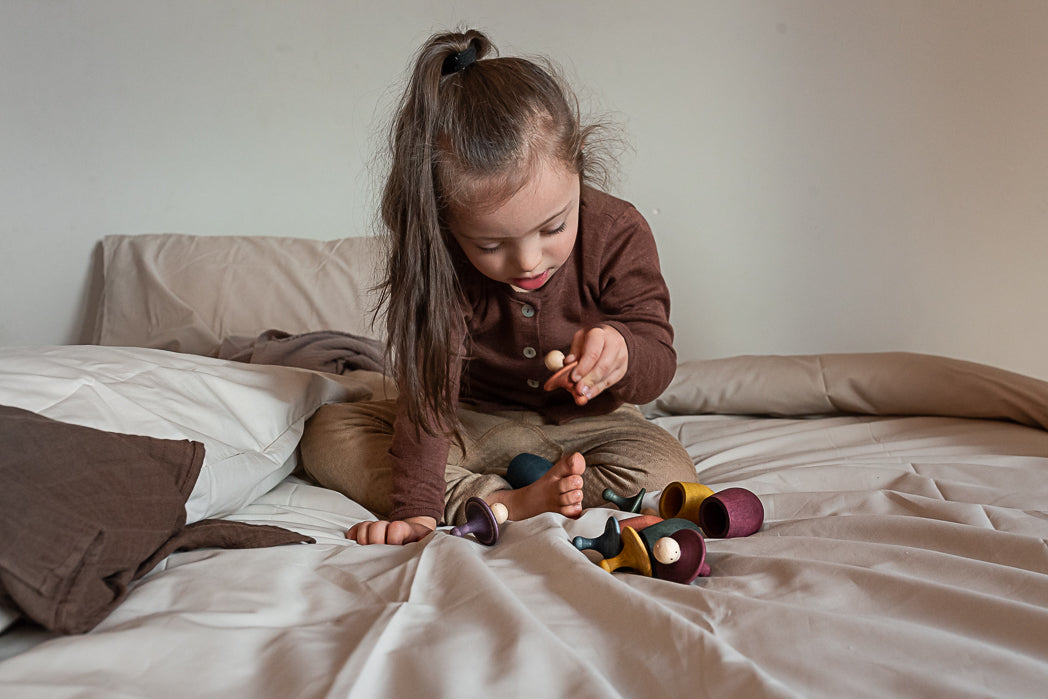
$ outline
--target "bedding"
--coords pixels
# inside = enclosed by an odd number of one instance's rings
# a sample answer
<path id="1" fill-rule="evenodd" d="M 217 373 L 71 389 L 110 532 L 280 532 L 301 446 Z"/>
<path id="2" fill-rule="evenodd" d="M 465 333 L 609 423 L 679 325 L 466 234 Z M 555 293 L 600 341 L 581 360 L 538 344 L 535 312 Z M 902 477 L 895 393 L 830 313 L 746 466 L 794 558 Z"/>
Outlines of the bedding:
<path id="1" fill-rule="evenodd" d="M 309 542 L 313 540 L 276 527 L 244 525 L 229 521 L 207 520 L 186 526 L 185 502 L 195 484 L 205 456 L 202 443 L 112 433 L 56 421 L 29 411 L 0 405 L 0 482 L 5 483 L 0 498 L 0 588 L 27 616 L 45 628 L 73 634 L 90 630 L 125 597 L 129 584 L 174 550 L 210 546 L 247 547 Z"/>
<path id="2" fill-rule="evenodd" d="M 264 367 L 180 353 L 142 348 L 108 348 L 92 346 L 60 346 L 36 348 L 0 348 L 0 404 L 26 409 L 54 419 L 101 430 L 144 435 L 168 439 L 188 439 L 201 442 L 206 450 L 200 475 L 186 505 L 189 523 L 231 512 L 269 490 L 294 470 L 297 444 L 307 419 L 323 402 L 370 397 L 375 383 L 370 376 L 354 379 L 284 367 Z"/>
<path id="3" fill-rule="evenodd" d="M 366 371 L 329 372 L 236 362 L 153 348 L 83 347 L 0 350 L 0 402 L 92 428 L 200 442 L 206 453 L 236 441 L 247 452 L 277 441 L 282 448 L 248 477 L 231 479 L 221 507 L 201 505 L 196 511 L 232 523 L 274 526 L 314 540 L 313 544 L 247 549 L 200 548 L 170 553 L 128 587 L 127 595 L 87 634 L 57 634 L 22 620 L 0 637 L 0 695 L 24 697 L 139 696 L 155 697 L 656 696 L 832 697 L 851 696 L 1044 696 L 1048 675 L 1048 383 L 958 359 L 903 353 L 736 358 L 683 362 L 667 392 L 644 408 L 647 416 L 682 441 L 696 465 L 696 480 L 716 491 L 742 486 L 759 496 L 765 512 L 764 526 L 752 536 L 705 540 L 710 574 L 685 585 L 626 572 L 606 573 L 570 540 L 600 535 L 608 518 L 632 516 L 611 507 L 590 509 L 574 520 L 551 514 L 505 524 L 493 547 L 450 535 L 447 526 L 408 547 L 359 546 L 343 538 L 346 528 L 372 515 L 352 500 L 294 475 L 293 437 L 276 439 L 325 400 L 362 400 L 387 387 L 379 373 Z M 237 327 L 232 334 L 251 337 L 283 325 L 279 302 L 273 314 Z M 228 324 L 219 311 L 207 325 L 219 346 Z M 354 328 L 285 326 L 287 333 Z M 210 339 L 198 347 L 200 355 L 218 352 Z"/>

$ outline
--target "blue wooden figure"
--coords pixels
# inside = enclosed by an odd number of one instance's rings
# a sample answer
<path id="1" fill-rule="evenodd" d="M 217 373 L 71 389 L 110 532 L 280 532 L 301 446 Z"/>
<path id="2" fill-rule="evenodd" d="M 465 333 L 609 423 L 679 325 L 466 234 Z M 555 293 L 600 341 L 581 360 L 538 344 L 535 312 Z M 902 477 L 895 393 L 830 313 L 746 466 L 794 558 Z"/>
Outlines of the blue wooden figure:
<path id="1" fill-rule="evenodd" d="M 637 494 L 631 497 L 626 497 L 616 494 L 610 487 L 603 491 L 602 496 L 605 500 L 615 505 L 622 511 L 636 514 L 640 511 L 642 500 L 646 493 L 646 489 L 642 488 Z"/>
<path id="2" fill-rule="evenodd" d="M 581 551 L 588 549 L 596 550 L 604 559 L 611 558 L 618 555 L 622 548 L 621 530 L 618 520 L 614 517 L 609 517 L 603 534 L 596 538 L 589 538 L 577 536 L 572 540 L 572 544 Z"/>

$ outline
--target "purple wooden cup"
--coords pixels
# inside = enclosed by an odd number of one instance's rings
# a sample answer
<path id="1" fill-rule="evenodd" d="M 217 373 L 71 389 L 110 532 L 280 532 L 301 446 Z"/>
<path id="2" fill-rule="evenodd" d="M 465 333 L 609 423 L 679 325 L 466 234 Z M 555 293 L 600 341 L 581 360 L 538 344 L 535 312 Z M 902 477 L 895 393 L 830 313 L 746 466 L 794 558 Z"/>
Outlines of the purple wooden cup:
<path id="1" fill-rule="evenodd" d="M 727 538 L 748 536 L 756 532 L 761 528 L 764 518 L 764 508 L 759 498 L 752 492 L 743 488 L 728 488 L 706 498 L 702 503 L 699 510 L 699 524 L 706 535 L 712 538 Z"/>

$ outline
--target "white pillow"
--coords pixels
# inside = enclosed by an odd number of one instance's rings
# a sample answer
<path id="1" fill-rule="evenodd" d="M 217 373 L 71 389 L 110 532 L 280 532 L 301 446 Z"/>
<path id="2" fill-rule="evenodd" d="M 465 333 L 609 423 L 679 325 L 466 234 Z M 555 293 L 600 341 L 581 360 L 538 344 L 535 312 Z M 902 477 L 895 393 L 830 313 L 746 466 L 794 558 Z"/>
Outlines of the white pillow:
<path id="1" fill-rule="evenodd" d="M 58 346 L 27 348 L 0 348 L 0 404 L 23 408 L 57 420 L 114 432 L 203 442 L 206 454 L 199 479 L 186 505 L 188 523 L 233 512 L 271 489 L 294 470 L 296 448 L 306 421 L 323 403 L 365 399 L 372 393 L 365 383 L 348 378 L 280 366 L 253 365 L 152 349 L 87 346 Z"/>
<path id="2" fill-rule="evenodd" d="M 156 348 L 217 357 L 222 340 L 234 336 L 255 337 L 266 330 L 277 329 L 293 334 L 325 330 L 333 330 L 380 339 L 384 329 L 371 327 L 369 310 L 376 305 L 377 296 L 370 291 L 382 275 L 383 251 L 380 238 L 354 237 L 327 241 L 282 237 L 230 236 L 198 236 L 178 234 L 152 234 L 144 235 L 108 235 L 103 240 L 104 278 L 96 335 L 96 344 Z"/>

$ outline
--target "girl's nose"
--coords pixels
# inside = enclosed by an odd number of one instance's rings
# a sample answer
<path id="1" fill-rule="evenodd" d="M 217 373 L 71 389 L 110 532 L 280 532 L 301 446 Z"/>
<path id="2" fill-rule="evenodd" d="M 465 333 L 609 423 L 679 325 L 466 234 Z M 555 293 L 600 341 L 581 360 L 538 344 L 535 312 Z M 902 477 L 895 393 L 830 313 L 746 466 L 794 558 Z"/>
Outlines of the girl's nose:
<path id="1" fill-rule="evenodd" d="M 529 242 L 521 245 L 518 254 L 518 265 L 523 272 L 534 272 L 541 265 L 542 257 L 542 250 L 541 245 Z"/>

